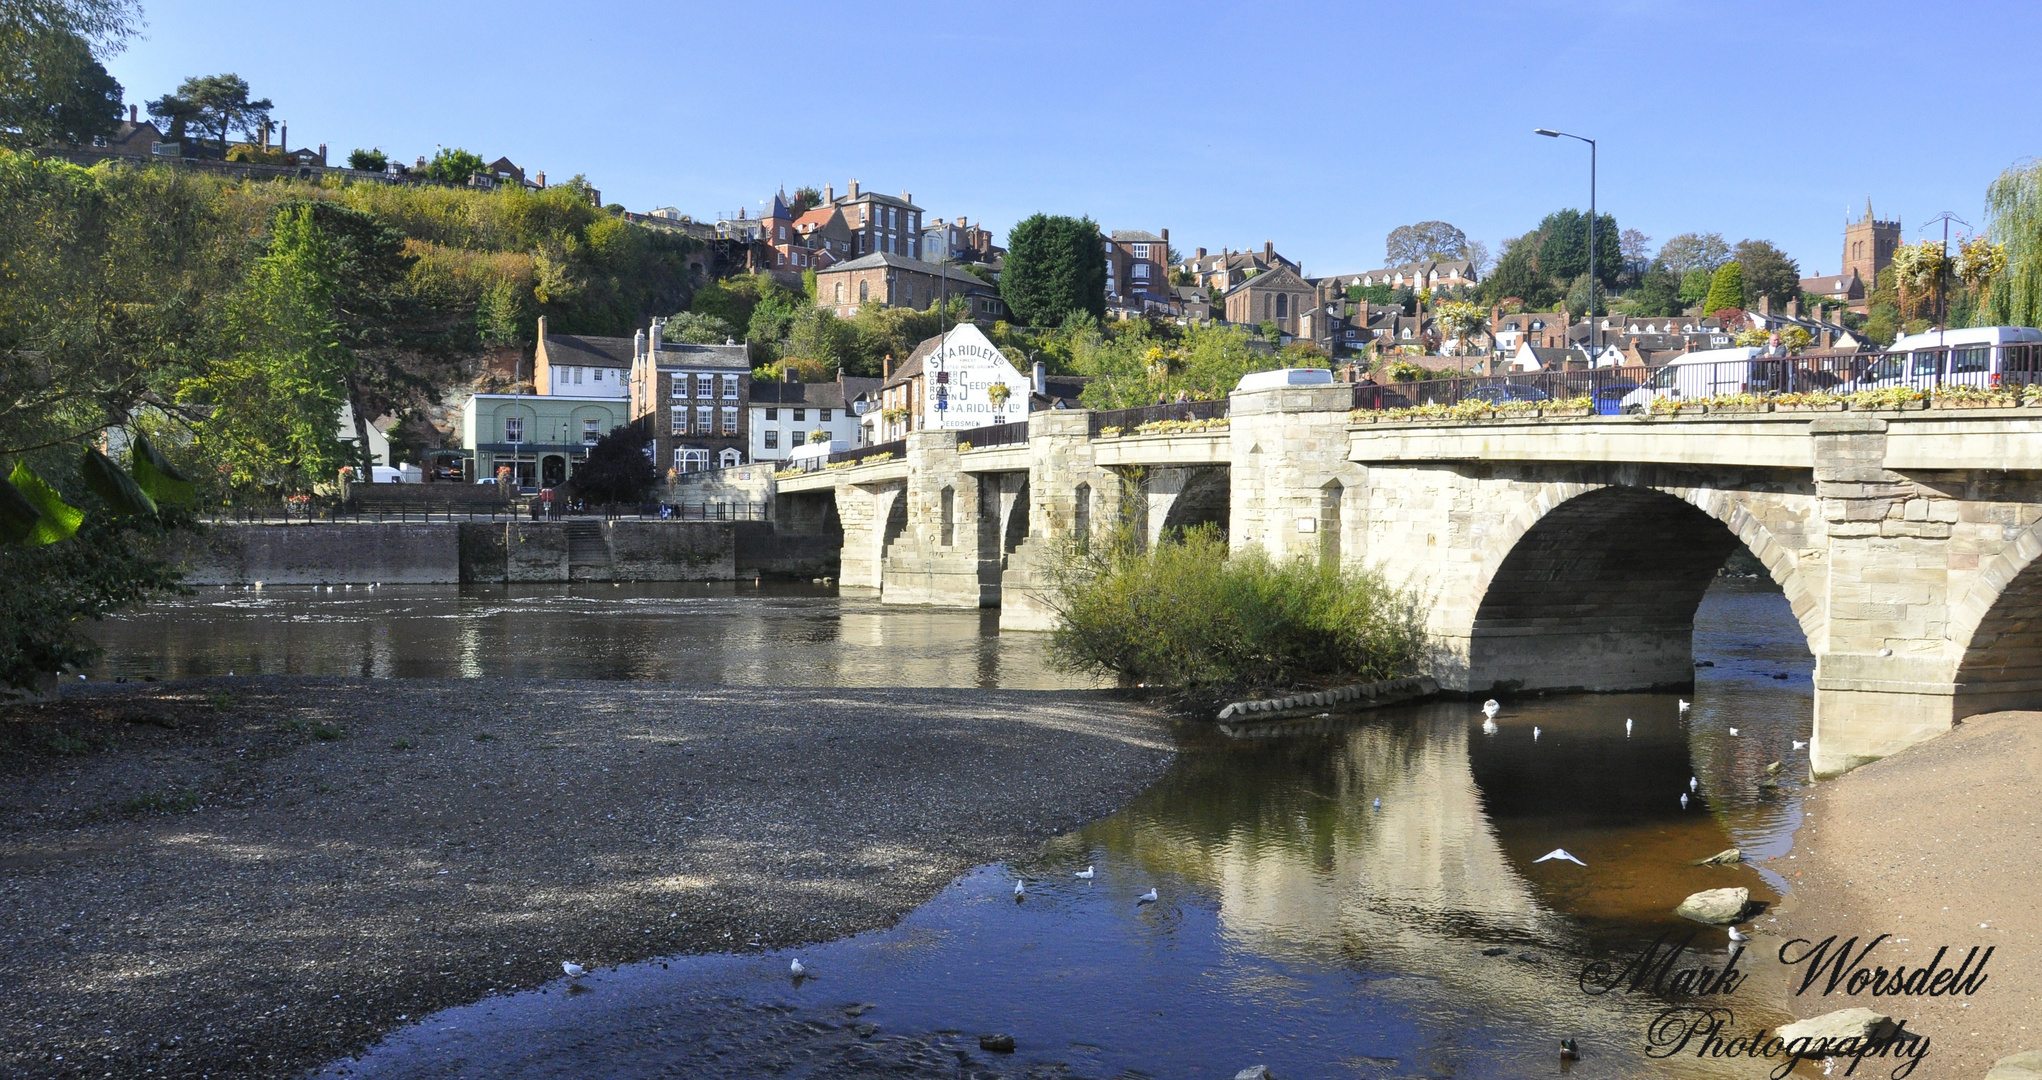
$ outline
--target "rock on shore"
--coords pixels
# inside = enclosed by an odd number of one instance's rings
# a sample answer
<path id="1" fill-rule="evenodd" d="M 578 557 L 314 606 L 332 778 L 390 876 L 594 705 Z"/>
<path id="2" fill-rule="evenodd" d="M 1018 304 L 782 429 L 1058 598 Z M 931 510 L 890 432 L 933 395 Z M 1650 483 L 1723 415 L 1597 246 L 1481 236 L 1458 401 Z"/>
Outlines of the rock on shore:
<path id="1" fill-rule="evenodd" d="M 53 706 L 0 709 L 0 955 L 8 974 L 8 1008 L 0 1011 L 0 1076 L 284 1077 L 363 1047 L 408 1016 L 560 978 L 563 959 L 593 968 L 675 953 L 735 951 L 828 939 L 889 925 L 972 865 L 1030 856 L 1046 838 L 1114 810 L 1164 771 L 1173 749 L 1162 717 L 1102 694 L 1001 691 L 693 688 L 635 683 L 270 678 L 88 688 Z"/>

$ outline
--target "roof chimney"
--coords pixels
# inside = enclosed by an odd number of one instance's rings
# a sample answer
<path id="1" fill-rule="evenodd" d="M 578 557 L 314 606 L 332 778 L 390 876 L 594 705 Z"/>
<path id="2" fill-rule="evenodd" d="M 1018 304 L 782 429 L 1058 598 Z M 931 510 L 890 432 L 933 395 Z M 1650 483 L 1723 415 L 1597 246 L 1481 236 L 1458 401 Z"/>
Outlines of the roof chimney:
<path id="1" fill-rule="evenodd" d="M 1036 361 L 1033 366 L 1034 393 L 1047 397 L 1046 380 L 1046 363 L 1042 361 Z"/>
<path id="2" fill-rule="evenodd" d="M 129 122 L 132 124 L 138 124 L 138 106 L 131 103 L 129 106 Z"/>
<path id="3" fill-rule="evenodd" d="M 646 350 L 646 332 L 642 329 L 634 331 L 633 348 L 634 363 L 643 356 Z"/>
<path id="4" fill-rule="evenodd" d="M 795 370 L 790 366 L 785 366 L 782 372 L 782 381 L 786 383 L 796 383 Z"/>
<path id="5" fill-rule="evenodd" d="M 548 327 L 547 317 L 544 315 L 540 315 L 537 320 L 536 341 L 542 349 L 547 337 Z"/>
<path id="6" fill-rule="evenodd" d="M 823 205 L 831 205 L 835 202 L 833 183 L 826 183 L 823 201 Z"/>
<path id="7" fill-rule="evenodd" d="M 328 151 L 328 147 L 326 143 L 321 143 L 319 146 L 319 155 L 322 165 L 326 160 Z M 285 149 L 288 149 L 286 145 Z"/>
<path id="8" fill-rule="evenodd" d="M 1274 258 L 1273 242 L 1265 240 L 1264 253 L 1264 258 L 1266 262 L 1273 262 Z"/>
<path id="9" fill-rule="evenodd" d="M 544 171 L 538 171 L 535 175 L 536 184 L 541 189 L 546 188 L 546 175 Z"/>
<path id="10" fill-rule="evenodd" d="M 882 376 L 883 380 L 891 378 L 893 367 L 893 359 L 889 353 L 883 357 L 882 366 Z"/>
<path id="11" fill-rule="evenodd" d="M 901 198 L 903 202 L 912 204 L 913 200 L 910 192 L 903 190 L 901 193 Z"/>
<path id="12" fill-rule="evenodd" d="M 1169 231 L 1166 227 L 1160 230 L 1161 240 L 1167 250 L 1169 239 Z"/>
<path id="13" fill-rule="evenodd" d="M 859 182 L 854 178 L 849 180 L 848 197 L 855 200 L 859 195 Z"/>
<path id="14" fill-rule="evenodd" d="M 1195 258 L 1204 258 L 1207 254 L 1207 249 L 1203 247 L 1199 247 L 1195 249 Z"/>

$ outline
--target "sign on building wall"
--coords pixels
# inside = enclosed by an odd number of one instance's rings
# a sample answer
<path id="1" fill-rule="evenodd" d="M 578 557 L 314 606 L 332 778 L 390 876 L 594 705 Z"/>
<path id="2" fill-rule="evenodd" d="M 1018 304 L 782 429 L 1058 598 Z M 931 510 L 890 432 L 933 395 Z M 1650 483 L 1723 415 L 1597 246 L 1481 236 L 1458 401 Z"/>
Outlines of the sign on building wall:
<path id="1" fill-rule="evenodd" d="M 939 348 L 924 360 L 924 430 L 962 430 L 1025 420 L 1029 412 L 1030 383 L 975 325 L 966 323 L 947 332 Z"/>

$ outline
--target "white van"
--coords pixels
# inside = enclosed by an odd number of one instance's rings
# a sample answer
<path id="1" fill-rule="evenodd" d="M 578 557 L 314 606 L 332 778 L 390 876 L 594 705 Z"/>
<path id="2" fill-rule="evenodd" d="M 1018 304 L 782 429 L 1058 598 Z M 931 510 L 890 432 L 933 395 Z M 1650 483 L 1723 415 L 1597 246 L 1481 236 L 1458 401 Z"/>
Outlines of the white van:
<path id="1" fill-rule="evenodd" d="M 1763 351 L 1755 346 L 1689 352 L 1672 359 L 1621 400 L 1621 410 L 1628 413 L 1645 412 L 1655 399 L 1691 400 L 1746 392 L 1754 389 L 1755 375 L 1753 361 Z"/>
<path id="2" fill-rule="evenodd" d="M 1334 382 L 1331 369 L 1305 368 L 1286 368 L 1248 373 L 1242 377 L 1236 387 L 1237 391 L 1263 390 L 1289 386 L 1326 385 Z"/>
<path id="3" fill-rule="evenodd" d="M 2018 384 L 2037 381 L 2036 353 L 2042 353 L 2042 330 L 2028 327 L 1995 326 L 1933 331 L 1900 337 L 1886 350 L 1886 354 L 1843 390 L 1849 392 L 1905 386 L 1926 390 L 1944 382 L 1992 388 L 2006 381 Z"/>

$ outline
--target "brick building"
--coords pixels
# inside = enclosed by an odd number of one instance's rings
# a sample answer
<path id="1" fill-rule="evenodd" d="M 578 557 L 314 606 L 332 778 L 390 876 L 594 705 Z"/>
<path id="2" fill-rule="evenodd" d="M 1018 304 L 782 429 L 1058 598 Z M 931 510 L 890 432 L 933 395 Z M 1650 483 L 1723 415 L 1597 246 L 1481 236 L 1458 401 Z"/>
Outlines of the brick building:
<path id="1" fill-rule="evenodd" d="M 1301 276 L 1304 268 L 1300 264 L 1275 252 L 1272 242 L 1266 241 L 1262 252 L 1222 250 L 1218 255 L 1210 255 L 1205 248 L 1197 248 L 1192 257 L 1178 264 L 1174 270 L 1191 278 L 1191 283 L 1202 288 L 1216 288 L 1224 292 L 1254 274 L 1282 267 Z"/>
<path id="2" fill-rule="evenodd" d="M 949 298 L 968 297 L 972 318 L 988 320 L 1006 318 L 1006 309 L 996 288 L 976 276 L 956 268 L 927 263 L 899 255 L 876 253 L 817 270 L 817 305 L 828 308 L 841 317 L 850 317 L 868 303 L 925 310 Z"/>
<path id="3" fill-rule="evenodd" d="M 685 473 L 743 464 L 747 461 L 750 367 L 745 345 L 698 345 L 661 342 L 662 320 L 655 319 L 634 359 L 629 378 L 631 419 L 652 434 L 653 460 L 664 471 L 671 468 Z"/>
<path id="4" fill-rule="evenodd" d="M 922 209 L 913 204 L 911 194 L 903 191 L 898 198 L 862 190 L 857 180 L 851 179 L 847 195 L 835 196 L 833 184 L 826 187 L 822 205 L 839 209 L 852 236 L 850 259 L 876 253 L 897 255 L 919 260 L 921 251 Z"/>
<path id="5" fill-rule="evenodd" d="M 1103 241 L 1107 276 L 1106 290 L 1108 305 L 1142 309 L 1152 306 L 1175 310 L 1175 297 L 1170 284 L 1168 251 L 1169 231 L 1166 227 L 1159 235 L 1137 230 L 1115 230 Z"/>
<path id="6" fill-rule="evenodd" d="M 1301 319 L 1314 307 L 1317 299 L 1317 289 L 1289 268 L 1280 266 L 1257 274 L 1232 287 L 1225 295 L 1225 316 L 1227 321 L 1253 326 L 1273 321 L 1284 335 L 1300 336 Z"/>

